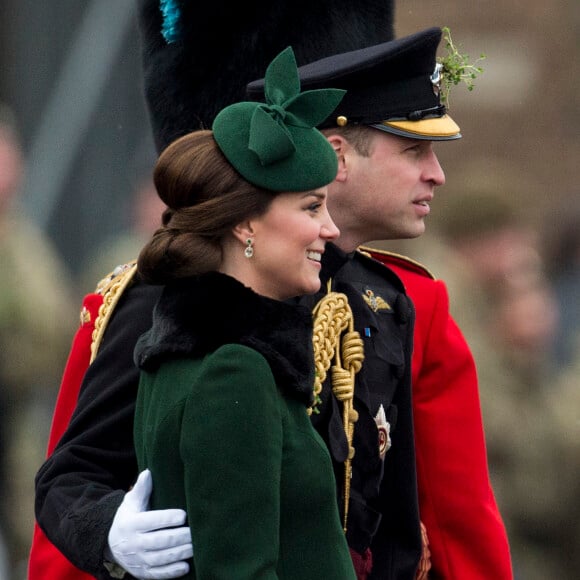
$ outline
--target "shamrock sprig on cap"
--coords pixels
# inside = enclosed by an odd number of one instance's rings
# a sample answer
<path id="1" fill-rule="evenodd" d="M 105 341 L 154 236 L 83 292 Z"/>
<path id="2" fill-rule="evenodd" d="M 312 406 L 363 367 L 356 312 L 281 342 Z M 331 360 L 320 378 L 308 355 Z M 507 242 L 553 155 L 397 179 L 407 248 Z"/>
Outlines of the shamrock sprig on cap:
<path id="1" fill-rule="evenodd" d="M 483 68 L 477 64 L 485 59 L 486 55 L 482 53 L 474 63 L 469 63 L 469 55 L 460 53 L 459 48 L 453 43 L 449 27 L 443 27 L 442 29 L 445 46 L 448 52 L 446 56 L 438 57 L 437 61 L 441 66 L 441 91 L 440 96 L 441 102 L 449 107 L 449 96 L 452 87 L 457 85 L 462 82 L 466 85 L 468 91 L 472 91 L 475 85 L 474 82 L 478 75 L 483 72 Z"/>

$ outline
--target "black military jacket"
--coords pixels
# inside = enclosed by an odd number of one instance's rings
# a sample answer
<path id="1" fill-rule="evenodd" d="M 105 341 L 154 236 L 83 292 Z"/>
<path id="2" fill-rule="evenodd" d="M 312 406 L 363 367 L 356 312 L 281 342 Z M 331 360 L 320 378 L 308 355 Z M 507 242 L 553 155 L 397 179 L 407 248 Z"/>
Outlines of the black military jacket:
<path id="1" fill-rule="evenodd" d="M 327 281 L 331 279 L 331 290 L 346 294 L 354 319 L 354 326 L 364 341 L 364 361 L 355 381 L 354 406 L 359 415 L 354 432 L 354 453 L 347 525 L 347 538 L 350 546 L 362 554 L 370 546 L 373 560 L 372 579 L 413 579 L 421 551 L 411 394 L 411 363 L 414 309 L 399 278 L 382 264 L 360 252 L 347 255 L 333 245 L 328 245 L 323 262 L 321 291 L 317 295 L 301 298 L 302 302 L 312 307 L 327 292 Z M 342 419 L 341 405 L 333 394 L 327 377 L 321 396 L 320 414 L 312 414 L 314 425 L 327 443 L 334 461 L 339 497 L 344 493 L 344 464 L 347 448 Z M 375 419 L 381 403 L 390 426 L 391 446 L 381 461 L 379 454 L 379 438 Z"/>

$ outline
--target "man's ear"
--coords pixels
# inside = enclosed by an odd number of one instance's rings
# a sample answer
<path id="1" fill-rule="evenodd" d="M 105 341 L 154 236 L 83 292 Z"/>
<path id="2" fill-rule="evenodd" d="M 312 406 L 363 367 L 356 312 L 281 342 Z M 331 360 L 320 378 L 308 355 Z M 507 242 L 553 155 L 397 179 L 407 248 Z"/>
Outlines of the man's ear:
<path id="1" fill-rule="evenodd" d="M 338 181 L 345 181 L 347 176 L 347 167 L 345 154 L 348 147 L 348 143 L 341 135 L 333 134 L 326 134 L 327 139 L 333 148 L 337 156 L 338 162 L 338 171 L 335 180 Z"/>

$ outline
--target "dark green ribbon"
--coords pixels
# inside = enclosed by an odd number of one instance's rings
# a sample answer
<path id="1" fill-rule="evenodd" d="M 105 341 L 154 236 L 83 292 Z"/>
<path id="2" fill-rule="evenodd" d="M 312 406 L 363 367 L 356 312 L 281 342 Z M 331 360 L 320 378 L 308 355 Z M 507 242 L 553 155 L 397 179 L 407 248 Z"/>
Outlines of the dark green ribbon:
<path id="1" fill-rule="evenodd" d="M 261 164 L 265 166 L 287 158 L 297 150 L 288 126 L 307 128 L 314 128 L 331 114 L 343 97 L 345 91 L 338 89 L 322 89 L 300 92 L 300 80 L 293 50 L 289 46 L 275 58 L 267 69 L 265 77 L 265 92 L 266 104 L 257 104 L 250 123 L 248 148 L 258 156 Z"/>

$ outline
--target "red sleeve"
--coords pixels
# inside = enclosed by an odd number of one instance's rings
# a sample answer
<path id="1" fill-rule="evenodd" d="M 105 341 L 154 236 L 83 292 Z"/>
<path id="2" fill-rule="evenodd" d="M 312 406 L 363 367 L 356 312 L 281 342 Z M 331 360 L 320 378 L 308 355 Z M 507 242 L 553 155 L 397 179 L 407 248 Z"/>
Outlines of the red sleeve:
<path id="1" fill-rule="evenodd" d="M 413 399 L 419 496 L 421 518 L 426 527 L 430 543 L 433 571 L 445 579 L 499 580 L 512 579 L 511 562 L 506 531 L 490 484 L 475 364 L 470 350 L 460 330 L 450 315 L 447 291 L 443 282 L 423 278 L 412 281 L 401 275 L 417 311 L 413 364 Z"/>
<path id="2" fill-rule="evenodd" d="M 50 542 L 38 525 L 35 522 L 33 537 L 28 566 L 28 580 L 46 580 L 50 578 L 61 580 L 94 580 L 94 577 L 87 574 L 76 567 Z"/>
<path id="3" fill-rule="evenodd" d="M 74 337 L 62 378 L 59 392 L 54 411 L 47 449 L 47 457 L 51 454 L 68 425 L 77 402 L 80 386 L 86 370 L 89 366 L 91 354 L 90 349 L 95 320 L 102 301 L 102 295 L 88 294 L 84 298 L 81 310 L 81 324 Z M 39 526 L 35 523 L 33 536 L 28 566 L 28 580 L 44 580 L 49 577 L 61 580 L 89 580 L 93 577 L 83 572 L 70 563 L 46 537 Z"/>
<path id="4" fill-rule="evenodd" d="M 87 294 L 84 299 L 80 314 L 81 324 L 74 337 L 63 375 L 53 415 L 47 450 L 47 457 L 51 454 L 68 425 L 76 404 L 82 380 L 90 362 L 91 352 L 90 348 L 94 326 L 103 297 L 97 294 Z"/>
<path id="5" fill-rule="evenodd" d="M 506 532 L 490 483 L 475 363 L 468 345 L 449 312 L 449 301 L 445 283 L 434 280 L 414 265 L 406 266 L 397 259 L 391 263 L 387 256 L 377 255 L 379 259 L 399 275 L 415 305 L 416 313 L 412 367 L 413 403 L 420 512 L 429 537 L 432 565 L 431 576 L 448 580 L 512 580 L 511 560 Z"/>

